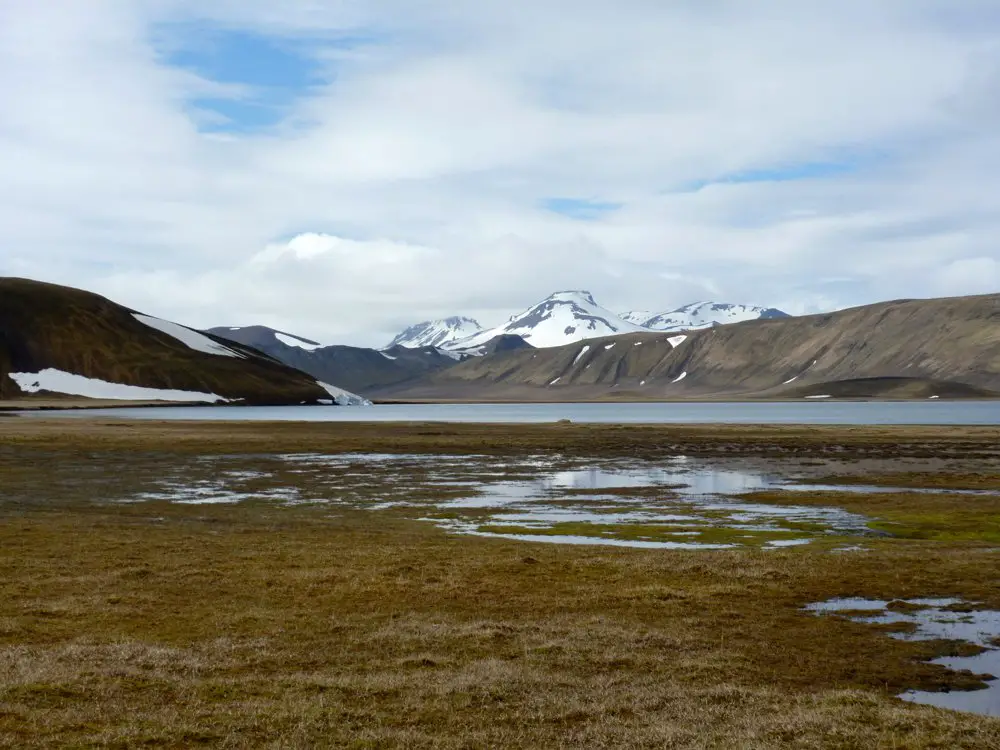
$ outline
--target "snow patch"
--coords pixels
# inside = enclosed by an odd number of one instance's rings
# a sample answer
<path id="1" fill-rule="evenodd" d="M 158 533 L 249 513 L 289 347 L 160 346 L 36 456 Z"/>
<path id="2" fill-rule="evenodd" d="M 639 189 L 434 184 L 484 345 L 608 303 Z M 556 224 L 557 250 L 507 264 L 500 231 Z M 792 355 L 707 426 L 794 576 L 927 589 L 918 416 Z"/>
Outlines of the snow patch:
<path id="1" fill-rule="evenodd" d="M 589 351 L 591 347 L 589 345 L 585 345 L 577 355 L 574 360 L 572 364 L 574 365 L 578 363 L 581 358 Z"/>
<path id="2" fill-rule="evenodd" d="M 554 385 L 560 381 L 561 379 L 561 377 L 557 377 L 548 384 L 551 385 L 549 386 Z"/>
<path id="3" fill-rule="evenodd" d="M 337 404 L 343 406 L 371 406 L 372 404 L 369 400 L 340 388 L 317 380 L 317 384 L 329 393 Z"/>
<path id="4" fill-rule="evenodd" d="M 672 383 L 678 383 L 682 381 L 686 378 L 688 374 L 687 371 L 681 373 L 677 378 L 672 381 Z"/>
<path id="5" fill-rule="evenodd" d="M 790 379 L 781 383 L 784 385 L 790 384 L 794 382 L 798 379 L 799 376 L 795 376 Z"/>
<path id="6" fill-rule="evenodd" d="M 676 336 L 670 337 L 667 340 L 674 349 L 686 341 L 688 337 L 687 335 L 680 335 Z"/>
<path id="7" fill-rule="evenodd" d="M 820 395 L 813 395 L 807 396 L 804 398 L 809 399 L 828 399 L 833 397 L 829 394 L 824 394 Z"/>
<path id="8" fill-rule="evenodd" d="M 186 345 L 190 349 L 204 353 L 222 356 L 245 358 L 244 355 L 217 342 L 199 332 L 172 322 L 149 316 L 133 313 L 133 317 L 142 324 L 166 334 Z"/>
<path id="9" fill-rule="evenodd" d="M 606 351 L 611 349 L 615 347 L 616 344 L 614 343 L 610 343 L 612 344 L 605 345 L 604 348 Z"/>
<path id="10" fill-rule="evenodd" d="M 9 377 L 16 382 L 20 389 L 26 393 L 34 393 L 44 391 L 97 399 L 147 401 L 208 402 L 213 403 L 228 401 L 217 394 L 177 390 L 149 388 L 115 383 L 73 374 L 52 368 L 48 368 L 36 373 L 10 373 Z"/>
<path id="11" fill-rule="evenodd" d="M 395 361 L 397 358 L 396 356 L 392 356 L 387 354 L 384 352 L 380 352 L 381 355 L 385 358 L 389 360 Z"/>
<path id="12" fill-rule="evenodd" d="M 277 340 L 285 345 L 300 348 L 310 352 L 322 348 L 322 345 L 310 342 L 291 335 L 275 332 L 274 335 Z"/>

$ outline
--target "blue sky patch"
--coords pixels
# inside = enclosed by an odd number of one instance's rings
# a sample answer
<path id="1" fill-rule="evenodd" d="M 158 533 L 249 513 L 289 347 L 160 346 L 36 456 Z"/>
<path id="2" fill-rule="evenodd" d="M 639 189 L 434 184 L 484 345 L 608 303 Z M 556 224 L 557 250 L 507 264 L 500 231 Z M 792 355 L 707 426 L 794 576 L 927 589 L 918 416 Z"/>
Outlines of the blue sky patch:
<path id="1" fill-rule="evenodd" d="M 296 101 L 308 95 L 313 88 L 328 81 L 332 70 L 317 54 L 323 49 L 350 49 L 370 41 L 362 37 L 319 39 L 273 37 L 244 30 L 230 29 L 202 24 L 170 24 L 158 28 L 154 37 L 154 44 L 163 61 L 170 66 L 190 71 L 209 81 L 242 87 L 242 94 L 201 97 L 192 100 L 191 104 L 206 114 L 199 124 L 202 130 L 217 132 L 235 132 L 250 131 L 274 125 L 282 120 Z"/>
<path id="2" fill-rule="evenodd" d="M 785 182 L 836 177 L 854 173 L 884 160 L 885 156 L 877 154 L 854 154 L 840 159 L 820 161 L 809 161 L 741 171 L 723 175 L 709 179 L 693 181 L 682 186 L 681 192 L 695 192 L 707 186 L 719 184 L 738 184 L 772 182 Z"/>
<path id="3" fill-rule="evenodd" d="M 546 210 L 579 220 L 593 220 L 622 208 L 623 204 L 562 197 L 553 197 L 543 200 L 542 205 Z"/>

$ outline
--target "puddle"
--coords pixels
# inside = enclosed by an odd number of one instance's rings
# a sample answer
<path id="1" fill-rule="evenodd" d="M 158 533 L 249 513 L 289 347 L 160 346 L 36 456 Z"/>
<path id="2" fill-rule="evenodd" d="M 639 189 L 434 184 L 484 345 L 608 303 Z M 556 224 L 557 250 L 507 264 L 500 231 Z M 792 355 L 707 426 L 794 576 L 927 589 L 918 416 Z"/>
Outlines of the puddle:
<path id="1" fill-rule="evenodd" d="M 819 615 L 842 613 L 852 621 L 871 624 L 894 623 L 907 623 L 913 626 L 913 631 L 889 633 L 890 637 L 905 640 L 960 640 L 987 649 L 978 655 L 961 657 L 943 657 L 930 661 L 956 671 L 966 670 L 975 674 L 985 674 L 994 676 L 984 689 L 967 691 L 955 690 L 948 692 L 908 691 L 898 696 L 907 701 L 960 711 L 1000 717 L 1000 661 L 1000 651 L 995 641 L 1000 635 L 1000 611 L 978 610 L 963 612 L 948 609 L 965 602 L 952 598 L 921 598 L 904 600 L 912 609 L 890 609 L 890 601 L 855 598 L 842 598 L 809 605 L 805 609 Z"/>
<path id="2" fill-rule="evenodd" d="M 688 457 L 678 457 L 655 464 L 616 461 L 588 465 L 559 456 L 528 456 L 516 459 L 458 455 L 301 453 L 297 454 L 200 457 L 187 465 L 172 465 L 151 476 L 148 489 L 121 500 L 125 502 L 158 500 L 185 504 L 234 503 L 259 500 L 291 505 L 310 504 L 337 505 L 427 519 L 452 532 L 554 543 L 595 544 L 672 549 L 717 549 L 743 545 L 774 549 L 797 547 L 827 535 L 869 535 L 866 518 L 834 508 L 796 506 L 791 491 L 788 505 L 751 504 L 730 496 L 753 491 L 788 486 L 778 473 L 733 468 Z"/>
<path id="3" fill-rule="evenodd" d="M 739 464 L 681 456 L 654 463 L 634 461 L 583 462 L 555 454 L 502 458 L 479 455 L 363 454 L 298 453 L 278 455 L 208 456 L 149 472 L 148 488 L 119 500 L 123 502 L 158 500 L 189 504 L 267 501 L 290 505 L 311 504 L 357 508 L 429 519 L 452 532 L 538 540 L 553 543 L 579 543 L 580 538 L 618 545 L 716 549 L 736 545 L 771 549 L 794 548 L 828 536 L 869 537 L 868 518 L 836 508 L 795 505 L 797 491 L 837 490 L 863 492 L 895 491 L 883 487 L 807 485 L 767 469 L 780 463 Z M 784 491 L 788 501 L 781 504 L 757 504 L 737 496 L 761 490 Z"/>

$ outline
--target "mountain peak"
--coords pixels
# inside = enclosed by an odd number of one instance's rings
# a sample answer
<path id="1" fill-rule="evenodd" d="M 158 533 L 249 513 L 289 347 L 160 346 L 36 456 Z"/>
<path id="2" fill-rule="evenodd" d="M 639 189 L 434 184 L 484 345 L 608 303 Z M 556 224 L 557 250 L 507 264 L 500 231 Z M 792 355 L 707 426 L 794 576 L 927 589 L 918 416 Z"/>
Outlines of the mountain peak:
<path id="1" fill-rule="evenodd" d="M 639 326 L 622 320 L 617 315 L 598 304 L 590 292 L 583 290 L 568 290 L 554 293 L 535 305 L 513 316 L 503 325 L 477 333 L 465 339 L 450 344 L 447 348 L 458 350 L 473 350 L 481 347 L 489 341 L 502 335 L 519 336 L 533 347 L 543 348 L 559 346 L 581 340 L 646 330 Z"/>
<path id="2" fill-rule="evenodd" d="M 452 316 L 447 318 L 422 322 L 411 326 L 395 337 L 384 349 L 390 349 L 396 346 L 402 346 L 408 348 L 439 347 L 447 348 L 452 343 L 457 340 L 466 338 L 482 330 L 482 326 L 474 319 L 461 316 Z"/>
<path id="3" fill-rule="evenodd" d="M 584 290 L 565 290 L 551 294 L 545 301 L 579 303 L 583 303 L 589 305 L 595 305 L 597 304 L 591 292 Z"/>

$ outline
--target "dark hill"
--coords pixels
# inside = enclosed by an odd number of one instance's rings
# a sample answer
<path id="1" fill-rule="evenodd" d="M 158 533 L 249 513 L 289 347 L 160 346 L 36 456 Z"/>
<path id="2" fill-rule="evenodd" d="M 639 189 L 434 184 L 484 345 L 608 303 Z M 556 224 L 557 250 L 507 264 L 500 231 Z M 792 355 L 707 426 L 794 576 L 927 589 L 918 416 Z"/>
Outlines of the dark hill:
<path id="1" fill-rule="evenodd" d="M 250 404 L 286 404 L 313 403 L 331 398 L 315 378 L 291 368 L 251 348 L 197 332 L 162 321 L 156 323 L 201 343 L 202 347 L 230 354 L 206 353 L 136 318 L 140 314 L 98 295 L 72 288 L 17 278 L 0 278 L 0 399 L 22 398 L 25 394 L 10 375 L 14 373 L 37 373 L 51 369 L 95 380 L 136 387 L 208 393 Z"/>
<path id="2" fill-rule="evenodd" d="M 209 329 L 212 334 L 250 346 L 288 365 L 304 371 L 325 382 L 331 382 L 356 393 L 366 396 L 385 388 L 400 387 L 421 377 L 455 365 L 457 360 L 432 347 L 412 348 L 397 346 L 384 350 L 338 345 L 321 347 L 310 340 L 263 326 L 243 327 L 221 327 Z"/>

